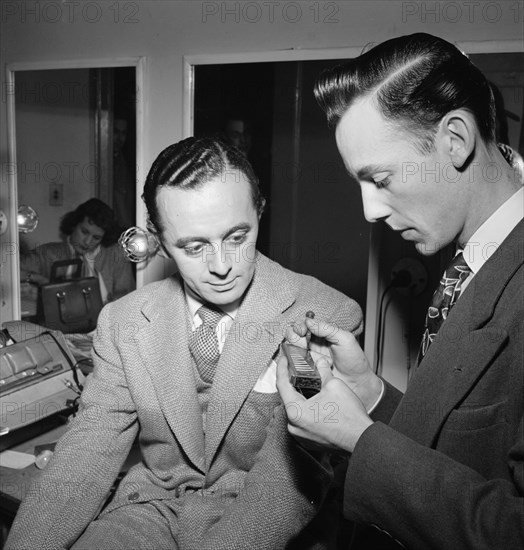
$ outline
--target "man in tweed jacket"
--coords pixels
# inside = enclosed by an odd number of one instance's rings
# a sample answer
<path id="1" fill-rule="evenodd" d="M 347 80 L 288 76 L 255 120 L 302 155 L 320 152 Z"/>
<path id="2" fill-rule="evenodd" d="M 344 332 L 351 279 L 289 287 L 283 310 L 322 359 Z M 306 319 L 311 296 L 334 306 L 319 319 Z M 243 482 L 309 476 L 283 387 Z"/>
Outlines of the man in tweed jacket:
<path id="1" fill-rule="evenodd" d="M 286 417 L 276 386 L 275 361 L 287 327 L 311 310 L 346 330 L 360 333 L 363 319 L 358 304 L 313 278 L 288 271 L 255 251 L 258 223 L 264 204 L 250 165 L 240 152 L 215 140 L 189 138 L 164 150 L 153 164 L 143 191 L 152 230 L 156 233 L 165 252 L 175 260 L 179 274 L 143 288 L 103 308 L 94 342 L 95 367 L 83 392 L 79 414 L 57 446 L 54 456 L 27 496 L 14 523 L 6 547 L 10 549 L 196 549 L 236 549 L 328 548 L 334 532 L 328 494 L 333 473 L 324 453 L 308 453 L 287 434 Z M 202 380 L 189 348 L 189 338 L 199 321 L 197 310 L 203 302 L 216 305 L 225 313 L 218 335 L 222 350 L 212 383 Z M 143 460 L 129 471 L 108 503 L 106 499 L 132 444 L 138 435 Z"/>

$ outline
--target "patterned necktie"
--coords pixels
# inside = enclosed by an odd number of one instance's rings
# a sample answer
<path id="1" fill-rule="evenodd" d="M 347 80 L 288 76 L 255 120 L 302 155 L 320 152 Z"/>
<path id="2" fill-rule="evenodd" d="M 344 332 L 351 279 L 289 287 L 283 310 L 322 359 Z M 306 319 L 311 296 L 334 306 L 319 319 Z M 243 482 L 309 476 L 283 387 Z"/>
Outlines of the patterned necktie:
<path id="1" fill-rule="evenodd" d="M 453 259 L 446 269 L 434 294 L 426 316 L 425 328 L 418 357 L 418 364 L 422 359 L 433 341 L 441 326 L 448 316 L 449 312 L 460 296 L 463 282 L 467 278 L 471 271 L 463 257 L 463 253 L 459 252 Z"/>
<path id="2" fill-rule="evenodd" d="M 220 355 L 218 338 L 216 334 L 216 328 L 220 319 L 224 316 L 223 312 L 208 304 L 200 307 L 197 312 L 202 320 L 202 324 L 191 334 L 189 341 L 189 349 L 195 360 L 200 375 L 203 381 L 210 383 L 212 382 Z"/>

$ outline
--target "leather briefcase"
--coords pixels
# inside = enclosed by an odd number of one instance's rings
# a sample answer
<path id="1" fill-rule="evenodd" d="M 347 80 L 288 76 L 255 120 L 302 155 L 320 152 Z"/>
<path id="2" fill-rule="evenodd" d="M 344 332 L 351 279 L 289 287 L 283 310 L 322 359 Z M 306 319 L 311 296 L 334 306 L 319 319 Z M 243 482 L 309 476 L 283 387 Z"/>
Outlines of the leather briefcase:
<path id="1" fill-rule="evenodd" d="M 99 313 L 103 306 L 98 277 L 79 277 L 71 279 L 60 278 L 56 281 L 40 286 L 37 308 L 37 323 L 46 327 L 66 333 L 86 333 L 95 329 Z M 67 260 L 53 263 L 51 274 L 51 280 L 56 279 L 56 271 L 69 265 L 76 266 L 80 260 Z M 77 274 L 81 271 L 76 269 Z"/>

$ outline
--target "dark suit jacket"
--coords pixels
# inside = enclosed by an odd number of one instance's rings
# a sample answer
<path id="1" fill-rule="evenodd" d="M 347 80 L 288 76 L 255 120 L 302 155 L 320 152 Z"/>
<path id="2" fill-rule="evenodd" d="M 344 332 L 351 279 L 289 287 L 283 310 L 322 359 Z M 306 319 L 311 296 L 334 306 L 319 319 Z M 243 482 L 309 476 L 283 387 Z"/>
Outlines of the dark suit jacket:
<path id="1" fill-rule="evenodd" d="M 123 506 L 159 499 L 168 503 L 179 523 L 177 542 L 179 549 L 211 550 L 236 549 L 325 548 L 331 525 L 325 516 L 315 529 L 313 519 L 322 507 L 333 475 L 324 456 L 314 457 L 301 449 L 287 432 L 287 420 L 278 392 L 262 393 L 255 390 L 257 381 L 276 355 L 286 327 L 310 309 L 344 329 L 361 332 L 362 315 L 357 303 L 313 278 L 292 273 L 259 254 L 254 277 L 225 342 L 209 398 L 205 437 L 188 344 L 190 328 L 183 288 L 176 276 L 147 286 L 105 307 L 100 316 L 94 344 L 95 368 L 83 391 L 81 412 L 58 445 L 55 454 L 19 511 L 8 540 L 8 549 L 52 549 L 69 547 L 97 514 L 135 438 L 139 436 L 143 461 L 129 471 L 103 515 Z M 41 495 L 53 495 L 43 507 Z"/>
<path id="2" fill-rule="evenodd" d="M 416 373 L 388 426 L 378 421 L 363 433 L 349 462 L 345 488 L 345 512 L 348 517 L 363 524 L 374 524 L 410 549 L 515 550 L 524 548 L 524 222 L 521 221 L 474 278 L 450 313 Z M 362 548 L 387 548 L 368 541 Z"/>

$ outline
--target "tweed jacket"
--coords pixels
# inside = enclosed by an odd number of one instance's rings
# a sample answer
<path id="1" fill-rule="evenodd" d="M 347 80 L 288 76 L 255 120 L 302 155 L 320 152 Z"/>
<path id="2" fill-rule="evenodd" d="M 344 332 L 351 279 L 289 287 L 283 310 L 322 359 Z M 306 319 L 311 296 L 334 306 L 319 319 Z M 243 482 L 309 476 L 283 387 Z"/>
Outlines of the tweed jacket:
<path id="1" fill-rule="evenodd" d="M 184 550 L 325 548 L 333 527 L 328 517 L 321 518 L 333 473 L 324 455 L 314 456 L 300 447 L 288 433 L 286 414 L 275 386 L 273 392 L 257 392 L 255 386 L 277 354 L 287 326 L 310 309 L 340 327 L 359 334 L 362 327 L 362 313 L 357 303 L 309 276 L 294 274 L 258 253 L 254 277 L 226 339 L 209 396 L 206 434 L 203 433 L 201 408 L 198 401 L 188 343 L 190 328 L 183 286 L 176 276 L 146 286 L 105 307 L 101 312 L 94 343 L 95 366 L 81 397 L 81 411 L 57 446 L 55 454 L 22 505 L 10 533 L 7 548 L 59 549 L 69 547 L 97 514 L 137 434 L 143 461 L 129 471 L 102 515 L 130 503 L 159 501 L 167 502 L 178 520 L 177 547 Z M 42 495 L 53 494 L 52 501 L 42 506 Z"/>
<path id="2" fill-rule="evenodd" d="M 102 276 L 108 292 L 108 301 L 113 301 L 132 291 L 135 287 L 131 265 L 118 245 L 114 244 L 108 247 L 102 246 L 95 259 L 95 268 Z M 51 267 L 54 262 L 74 258 L 67 242 L 55 242 L 40 245 L 26 260 L 22 260 L 22 267 L 36 272 L 48 278 L 51 274 Z"/>
<path id="3" fill-rule="evenodd" d="M 470 550 L 493 549 L 515 550 L 524 548 L 524 224 L 522 220 L 475 276 L 451 312 L 417 370 L 389 425 L 377 421 L 361 437 L 349 462 L 345 490 L 345 514 L 361 524 L 373 524 L 411 550 L 452 549 Z M 389 548 L 384 540 L 372 543 L 368 538 L 365 547 Z"/>

